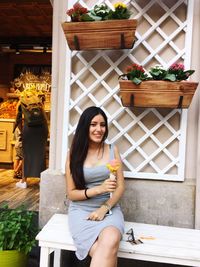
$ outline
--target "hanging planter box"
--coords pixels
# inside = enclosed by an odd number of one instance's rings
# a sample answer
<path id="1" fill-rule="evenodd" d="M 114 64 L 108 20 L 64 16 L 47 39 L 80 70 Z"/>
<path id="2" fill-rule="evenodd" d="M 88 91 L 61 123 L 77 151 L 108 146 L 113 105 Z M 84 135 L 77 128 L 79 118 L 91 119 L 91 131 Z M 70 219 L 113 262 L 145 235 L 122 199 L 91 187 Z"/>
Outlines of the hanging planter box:
<path id="1" fill-rule="evenodd" d="M 106 49 L 129 49 L 133 47 L 135 36 L 135 32 L 137 24 L 137 20 L 131 19 L 126 19 L 122 20 L 108 20 L 104 21 L 82 22 L 66 22 L 62 23 L 62 27 L 69 47 L 72 50 L 83 50 Z"/>
<path id="2" fill-rule="evenodd" d="M 128 107 L 145 107 L 150 108 L 154 107 L 159 108 L 188 108 L 191 102 L 196 89 L 197 89 L 198 83 L 196 82 L 182 81 L 178 82 L 160 81 L 150 80 L 152 81 L 145 81 L 141 82 L 138 86 L 131 81 L 127 80 L 120 80 L 120 98 L 121 96 L 123 106 Z"/>

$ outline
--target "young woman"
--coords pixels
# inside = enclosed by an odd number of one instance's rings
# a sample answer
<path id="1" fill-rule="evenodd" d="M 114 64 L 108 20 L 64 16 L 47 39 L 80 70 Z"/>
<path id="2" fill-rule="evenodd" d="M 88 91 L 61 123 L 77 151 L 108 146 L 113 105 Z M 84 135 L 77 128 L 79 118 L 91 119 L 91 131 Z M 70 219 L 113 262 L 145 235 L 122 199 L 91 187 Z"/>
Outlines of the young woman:
<path id="1" fill-rule="evenodd" d="M 105 140 L 108 134 L 107 118 L 103 110 L 97 107 L 88 107 L 82 114 L 78 123 L 66 164 L 66 174 L 67 196 L 70 201 L 68 213 L 70 230 L 77 250 L 76 253 L 78 259 L 83 260 L 88 254 L 92 257 L 90 267 L 117 267 L 117 253 L 119 245 L 124 229 L 124 218 L 118 203 L 124 191 L 124 179 L 122 171 L 122 164 L 118 150 L 115 146 L 106 144 Z M 111 159 L 116 159 L 119 163 L 119 167 L 117 171 L 115 180 L 109 178 L 110 173 L 106 165 Z M 111 210 L 111 214 L 107 214 Z"/>
<path id="2" fill-rule="evenodd" d="M 30 126 L 27 120 L 26 111 L 24 105 L 29 105 L 40 104 L 42 111 L 43 107 L 42 99 L 32 91 L 27 89 L 23 91 L 23 95 L 22 92 L 20 98 L 17 108 L 16 123 L 15 121 L 14 131 L 17 127 L 21 130 L 22 136 L 23 163 L 23 175 L 21 181 L 16 183 L 16 187 L 24 189 L 28 188 L 27 187 L 27 177 L 40 177 L 40 173 L 46 169 L 46 161 L 45 157 L 46 153 L 46 149 L 48 133 L 48 124 L 44 112 L 43 110 L 44 117 L 44 119 L 42 123 L 38 125 Z M 22 123 L 23 120 L 23 125 Z"/>

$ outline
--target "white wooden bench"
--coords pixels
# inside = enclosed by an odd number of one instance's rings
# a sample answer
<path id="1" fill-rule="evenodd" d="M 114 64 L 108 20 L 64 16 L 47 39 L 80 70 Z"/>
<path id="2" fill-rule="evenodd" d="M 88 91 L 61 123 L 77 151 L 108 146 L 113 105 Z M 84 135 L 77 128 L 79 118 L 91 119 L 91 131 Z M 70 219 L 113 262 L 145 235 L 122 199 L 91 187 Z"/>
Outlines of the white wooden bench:
<path id="1" fill-rule="evenodd" d="M 189 266 L 200 266 L 200 230 L 154 225 L 131 222 L 125 222 L 125 228 L 127 232 L 131 228 L 133 228 L 135 235 L 135 239 L 140 238 L 144 244 L 134 245 L 126 241 L 128 236 L 125 233 L 119 247 L 118 257 L 147 261 L 173 264 Z M 39 242 L 39 246 L 41 247 L 40 262 L 40 267 L 49 267 L 49 257 L 50 253 L 54 252 L 54 267 L 60 266 L 60 254 L 61 250 L 76 251 L 68 226 L 68 219 L 66 214 L 54 214 L 52 217 L 39 233 L 36 238 Z"/>

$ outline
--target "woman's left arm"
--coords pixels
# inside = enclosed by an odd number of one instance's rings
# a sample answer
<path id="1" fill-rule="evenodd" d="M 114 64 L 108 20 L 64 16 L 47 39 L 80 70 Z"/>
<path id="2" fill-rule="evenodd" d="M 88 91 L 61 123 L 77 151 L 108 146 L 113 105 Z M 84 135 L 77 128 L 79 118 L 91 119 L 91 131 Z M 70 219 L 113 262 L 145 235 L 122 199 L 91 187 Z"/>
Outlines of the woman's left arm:
<path id="1" fill-rule="evenodd" d="M 115 206 L 121 198 L 124 192 L 125 188 L 125 183 L 123 174 L 122 165 L 122 161 L 117 147 L 115 145 L 114 147 L 114 152 L 115 158 L 119 163 L 119 167 L 116 173 L 117 185 L 116 189 L 112 194 L 112 196 L 106 203 L 111 207 Z"/>

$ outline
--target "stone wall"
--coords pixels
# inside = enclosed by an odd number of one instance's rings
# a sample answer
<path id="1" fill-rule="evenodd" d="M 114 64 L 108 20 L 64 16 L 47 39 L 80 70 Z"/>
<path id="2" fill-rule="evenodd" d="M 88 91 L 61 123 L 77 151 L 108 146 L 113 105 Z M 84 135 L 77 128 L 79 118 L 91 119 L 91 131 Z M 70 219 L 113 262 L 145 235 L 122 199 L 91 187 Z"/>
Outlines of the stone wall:
<path id="1" fill-rule="evenodd" d="M 125 193 L 121 201 L 121 205 L 124 215 L 126 221 L 130 221 L 141 222 L 150 224 L 167 225 L 177 227 L 194 228 L 194 209 L 195 187 L 192 183 L 188 183 L 149 181 L 134 180 L 126 179 L 126 188 Z M 66 188 L 64 175 L 65 174 L 47 171 L 43 172 L 40 185 L 40 208 L 39 212 L 40 216 L 40 226 L 42 227 L 54 213 L 67 213 L 67 208 L 68 202 L 65 196 Z"/>

